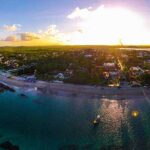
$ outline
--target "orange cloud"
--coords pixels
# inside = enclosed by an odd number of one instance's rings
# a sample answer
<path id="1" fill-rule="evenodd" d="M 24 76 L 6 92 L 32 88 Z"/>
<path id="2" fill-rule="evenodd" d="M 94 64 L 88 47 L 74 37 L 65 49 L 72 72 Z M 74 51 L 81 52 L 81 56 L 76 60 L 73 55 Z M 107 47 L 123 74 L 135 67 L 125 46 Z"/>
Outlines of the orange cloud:
<path id="1" fill-rule="evenodd" d="M 1 41 L 12 42 L 16 42 L 17 40 L 17 36 L 15 35 L 11 35 L 7 37 L 3 40 Z"/>
<path id="2" fill-rule="evenodd" d="M 49 26 L 47 30 L 45 31 L 41 31 L 38 33 L 29 32 L 21 33 L 15 33 L 17 34 L 7 36 L 5 39 L 1 39 L 0 42 L 1 42 L 0 45 L 4 45 L 8 46 L 6 45 L 21 46 L 28 46 L 45 45 L 57 45 L 61 43 L 62 44 L 58 38 L 56 33 L 55 26 Z"/>
<path id="3" fill-rule="evenodd" d="M 41 38 L 40 35 L 34 33 L 28 32 L 24 33 L 17 34 L 21 37 L 19 37 L 21 41 L 29 41 L 36 40 Z"/>

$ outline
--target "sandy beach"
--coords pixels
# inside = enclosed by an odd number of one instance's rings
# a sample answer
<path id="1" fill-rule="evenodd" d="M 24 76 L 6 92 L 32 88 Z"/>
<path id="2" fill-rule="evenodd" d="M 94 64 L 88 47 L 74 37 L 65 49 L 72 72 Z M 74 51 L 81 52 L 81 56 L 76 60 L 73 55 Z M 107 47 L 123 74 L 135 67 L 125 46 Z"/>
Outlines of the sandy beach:
<path id="1" fill-rule="evenodd" d="M 119 88 L 115 87 L 106 87 L 96 86 L 78 85 L 68 84 L 58 83 L 54 83 L 43 81 L 37 81 L 36 83 L 32 83 L 28 82 L 20 81 L 10 78 L 7 78 L 3 76 L 0 76 L 0 82 L 4 83 L 11 87 L 16 86 L 16 87 L 25 88 L 35 88 L 40 91 L 44 94 L 51 95 L 60 95 L 75 96 L 73 97 L 80 96 L 97 97 L 101 97 L 121 99 L 125 99 L 134 97 L 146 97 L 149 102 L 150 100 L 150 89 L 141 87 L 123 87 Z"/>

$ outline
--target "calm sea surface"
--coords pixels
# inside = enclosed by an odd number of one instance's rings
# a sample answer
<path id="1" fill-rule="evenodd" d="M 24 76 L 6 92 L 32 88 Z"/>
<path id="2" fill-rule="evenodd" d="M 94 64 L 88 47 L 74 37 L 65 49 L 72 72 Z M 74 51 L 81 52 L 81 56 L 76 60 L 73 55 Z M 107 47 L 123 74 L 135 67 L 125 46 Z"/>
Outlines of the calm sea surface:
<path id="1" fill-rule="evenodd" d="M 117 149 L 122 150 L 122 149 L 126 150 L 130 149 L 139 150 L 150 150 L 150 106 L 148 102 L 143 98 L 124 100 L 121 101 L 105 99 L 97 99 L 75 98 L 57 98 L 52 97 L 40 96 L 32 91 L 26 91 L 26 95 L 29 97 L 24 97 L 20 96 L 20 90 L 16 93 L 5 92 L 0 94 L 0 143 L 7 141 L 19 146 L 21 150 L 106 150 Z M 101 122 L 98 126 L 94 128 L 92 124 L 93 119 L 100 114 L 101 116 Z M 135 118 L 131 116 L 132 111 L 139 111 L 139 116 Z"/>

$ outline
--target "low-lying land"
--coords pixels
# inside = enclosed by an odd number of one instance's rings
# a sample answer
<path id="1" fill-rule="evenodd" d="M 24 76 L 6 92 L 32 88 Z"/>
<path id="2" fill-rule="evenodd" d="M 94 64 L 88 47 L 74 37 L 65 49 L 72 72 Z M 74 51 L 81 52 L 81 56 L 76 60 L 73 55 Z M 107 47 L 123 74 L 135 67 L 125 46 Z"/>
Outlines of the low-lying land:
<path id="1" fill-rule="evenodd" d="M 3 70 L 0 74 L 8 78 L 15 78 L 17 80 L 32 82 L 35 82 L 39 80 L 51 82 L 57 82 L 81 85 L 111 86 L 116 87 L 123 87 L 124 82 L 134 87 L 137 86 L 150 86 L 150 52 L 148 47 L 136 47 L 98 46 L 58 46 L 54 47 L 6 47 L 0 48 L 0 69 Z"/>

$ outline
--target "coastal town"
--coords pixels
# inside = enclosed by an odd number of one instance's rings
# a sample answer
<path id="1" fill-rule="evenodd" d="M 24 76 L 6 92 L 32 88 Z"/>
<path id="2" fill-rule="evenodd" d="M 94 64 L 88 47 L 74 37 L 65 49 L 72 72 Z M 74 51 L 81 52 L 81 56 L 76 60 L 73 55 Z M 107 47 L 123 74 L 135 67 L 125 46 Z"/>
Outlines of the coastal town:
<path id="1" fill-rule="evenodd" d="M 0 150 L 150 150 L 150 0 L 1 0 L 0 3 Z"/>
<path id="2" fill-rule="evenodd" d="M 81 47 L 40 47 L 36 48 L 28 47 L 26 51 L 24 47 L 9 48 L 7 47 L 1 48 L 0 55 L 0 67 L 1 71 L 0 74 L 8 78 L 13 78 L 11 79 L 27 82 L 35 82 L 38 80 L 48 81 L 56 83 L 68 83 L 84 85 L 104 86 L 121 88 L 123 86 L 130 86 L 135 87 L 139 86 L 150 87 L 150 52 L 146 48 L 141 50 L 131 50 L 130 48 L 126 49 L 113 47 L 93 47 L 95 48 L 87 47 Z"/>

